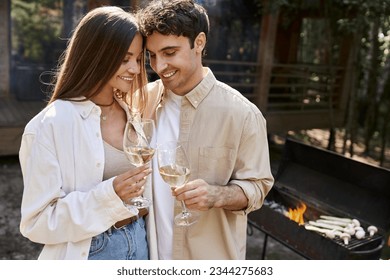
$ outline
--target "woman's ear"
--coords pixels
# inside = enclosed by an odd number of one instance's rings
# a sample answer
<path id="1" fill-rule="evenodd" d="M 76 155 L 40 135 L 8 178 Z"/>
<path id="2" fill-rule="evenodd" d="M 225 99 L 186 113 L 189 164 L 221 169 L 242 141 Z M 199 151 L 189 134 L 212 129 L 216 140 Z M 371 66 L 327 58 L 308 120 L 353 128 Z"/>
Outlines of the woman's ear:
<path id="1" fill-rule="evenodd" d="M 200 32 L 195 39 L 195 43 L 194 45 L 196 49 L 197 52 L 202 53 L 203 49 L 205 48 L 206 42 L 207 41 L 206 36 L 204 32 Z"/>

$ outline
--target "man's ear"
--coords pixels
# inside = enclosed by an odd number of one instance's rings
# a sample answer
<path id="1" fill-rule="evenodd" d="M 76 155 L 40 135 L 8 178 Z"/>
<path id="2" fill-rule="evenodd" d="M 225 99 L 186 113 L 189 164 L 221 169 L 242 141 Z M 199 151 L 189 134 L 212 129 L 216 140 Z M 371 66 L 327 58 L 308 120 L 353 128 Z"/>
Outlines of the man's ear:
<path id="1" fill-rule="evenodd" d="M 195 47 L 197 52 L 202 53 L 203 49 L 205 48 L 206 42 L 207 41 L 206 36 L 204 32 L 200 32 L 195 39 L 194 43 L 194 47 Z"/>

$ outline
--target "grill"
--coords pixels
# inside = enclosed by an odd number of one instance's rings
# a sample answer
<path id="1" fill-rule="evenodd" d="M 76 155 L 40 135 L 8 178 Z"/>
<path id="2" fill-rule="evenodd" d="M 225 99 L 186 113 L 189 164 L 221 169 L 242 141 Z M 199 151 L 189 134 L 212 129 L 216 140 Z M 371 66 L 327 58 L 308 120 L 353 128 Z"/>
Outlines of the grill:
<path id="1" fill-rule="evenodd" d="M 385 232 L 389 230 L 390 220 L 390 171 L 385 169 L 362 163 L 327 150 L 307 145 L 287 137 L 282 156 L 275 179 L 274 186 L 268 195 L 262 208 L 249 214 L 249 224 L 265 233 L 264 243 L 262 256 L 265 257 L 268 235 L 275 239 L 307 259 L 379 259 L 385 242 Z M 333 216 L 360 220 L 362 227 L 366 229 L 370 225 L 375 225 L 379 231 L 372 236 L 367 235 L 361 240 L 353 236 L 347 245 L 339 236 L 332 239 L 327 237 L 322 233 L 307 230 L 304 225 L 300 225 L 286 216 L 283 209 L 296 208 L 303 203 L 307 206 L 303 216 L 305 223 L 319 219 L 321 215 Z"/>

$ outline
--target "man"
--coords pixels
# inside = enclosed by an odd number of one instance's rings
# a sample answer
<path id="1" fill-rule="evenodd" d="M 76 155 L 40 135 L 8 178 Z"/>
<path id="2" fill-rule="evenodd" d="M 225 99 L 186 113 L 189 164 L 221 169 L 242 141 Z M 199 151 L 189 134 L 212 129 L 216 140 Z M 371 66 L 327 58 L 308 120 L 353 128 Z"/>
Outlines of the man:
<path id="1" fill-rule="evenodd" d="M 156 231 L 148 236 L 157 236 L 158 259 L 245 259 L 247 214 L 261 207 L 263 201 L 273 184 L 273 178 L 271 173 L 266 128 L 266 123 L 260 111 L 237 91 L 225 84 L 216 80 L 211 70 L 201 65 L 209 29 L 209 20 L 204 8 L 190 0 L 160 1 L 152 2 L 139 13 L 140 29 L 146 39 L 146 48 L 149 54 L 150 64 L 160 79 L 149 84 L 149 100 L 158 100 L 155 112 L 157 127 L 157 142 L 162 143 L 169 140 L 175 140 L 188 143 L 186 151 L 190 159 L 191 173 L 189 182 L 171 191 L 158 174 L 158 167 L 154 158 L 153 197 L 156 222 Z M 179 212 L 181 199 L 189 209 L 199 211 L 200 217 L 197 223 L 188 227 L 179 227 L 173 224 L 173 216 Z M 153 220 L 149 217 L 149 230 L 154 231 Z"/>

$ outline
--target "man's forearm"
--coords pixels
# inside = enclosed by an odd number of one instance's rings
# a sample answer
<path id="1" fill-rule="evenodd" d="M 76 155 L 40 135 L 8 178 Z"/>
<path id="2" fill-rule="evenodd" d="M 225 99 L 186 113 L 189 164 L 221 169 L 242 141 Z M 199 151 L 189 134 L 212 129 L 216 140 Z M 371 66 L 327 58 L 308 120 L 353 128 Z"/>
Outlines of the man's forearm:
<path id="1" fill-rule="evenodd" d="M 236 211 L 244 209 L 248 206 L 248 200 L 240 186 L 234 185 L 228 185 L 226 186 L 215 186 L 216 189 L 215 194 L 215 200 L 214 207 L 217 208 L 222 208 L 228 210 Z"/>

